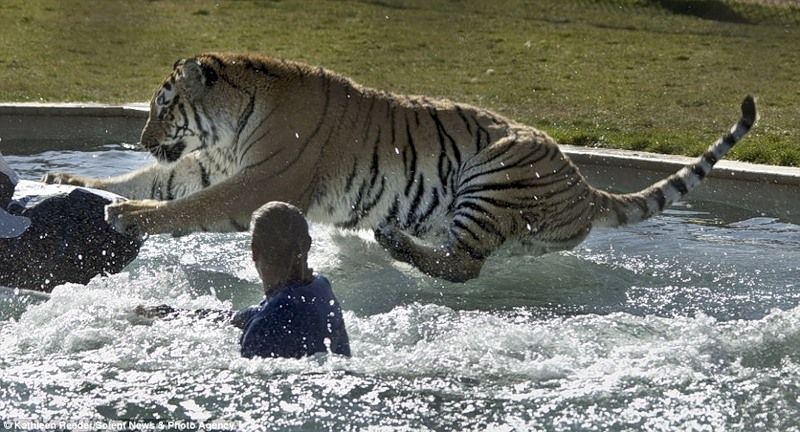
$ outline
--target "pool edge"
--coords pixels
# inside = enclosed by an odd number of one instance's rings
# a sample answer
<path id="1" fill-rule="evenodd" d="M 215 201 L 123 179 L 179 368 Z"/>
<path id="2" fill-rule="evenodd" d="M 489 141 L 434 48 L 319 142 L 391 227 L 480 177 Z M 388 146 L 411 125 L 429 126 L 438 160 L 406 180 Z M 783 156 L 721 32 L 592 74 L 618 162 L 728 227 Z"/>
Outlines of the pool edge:
<path id="1" fill-rule="evenodd" d="M 92 103 L 0 103 L 0 149 L 5 154 L 29 154 L 49 150 L 61 150 L 89 148 L 105 144 L 138 142 L 141 130 L 146 120 L 149 110 L 146 104 L 135 103 L 118 105 L 108 105 Z"/>

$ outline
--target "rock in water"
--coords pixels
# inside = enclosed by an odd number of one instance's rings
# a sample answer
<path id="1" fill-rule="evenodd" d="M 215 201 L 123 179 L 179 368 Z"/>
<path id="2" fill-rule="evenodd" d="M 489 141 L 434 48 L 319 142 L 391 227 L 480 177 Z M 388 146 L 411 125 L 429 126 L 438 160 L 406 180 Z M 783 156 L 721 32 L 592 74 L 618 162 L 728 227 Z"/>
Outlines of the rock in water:
<path id="1" fill-rule="evenodd" d="M 0 171 L 0 208 L 5 209 L 10 202 L 13 196 L 15 183 L 13 181 L 6 173 Z"/>
<path id="2" fill-rule="evenodd" d="M 142 243 L 141 239 L 120 234 L 104 221 L 104 207 L 112 202 L 105 197 L 79 188 L 69 191 L 55 194 L 26 207 L 12 201 L 8 209 L 10 214 L 31 218 L 31 225 L 21 236 L 10 238 L 0 238 L 0 285 L 50 292 L 54 286 L 68 282 L 84 284 L 98 274 L 119 272 L 136 257 Z"/>

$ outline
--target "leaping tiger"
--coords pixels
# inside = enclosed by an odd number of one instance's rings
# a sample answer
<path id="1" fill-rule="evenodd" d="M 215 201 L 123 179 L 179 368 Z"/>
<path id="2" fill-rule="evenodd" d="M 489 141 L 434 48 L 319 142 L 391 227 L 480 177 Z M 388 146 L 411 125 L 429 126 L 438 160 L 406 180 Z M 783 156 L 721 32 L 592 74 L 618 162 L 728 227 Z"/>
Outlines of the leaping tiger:
<path id="1" fill-rule="evenodd" d="M 261 56 L 212 53 L 178 61 L 151 99 L 149 117 L 141 136 L 141 143 L 159 162 L 116 178 L 98 179 L 62 173 L 47 174 L 43 181 L 101 188 L 134 199 L 107 207 L 107 219 L 120 231 L 136 229 L 144 233 L 183 233 L 197 231 L 247 231 L 251 212 L 266 202 L 280 200 L 299 206 L 311 220 L 346 229 L 373 229 L 377 240 L 395 259 L 412 264 L 425 273 L 452 281 L 464 281 L 477 277 L 486 258 L 505 242 L 518 241 L 536 253 L 570 249 L 580 243 L 595 226 L 615 227 L 637 222 L 655 215 L 693 189 L 713 167 L 752 127 L 757 117 L 754 99 L 748 95 L 741 104 L 742 116 L 736 125 L 693 163 L 642 191 L 626 194 L 609 193 L 592 188 L 548 134 L 477 107 L 441 99 L 399 95 L 368 89 L 336 73 L 304 64 Z"/>

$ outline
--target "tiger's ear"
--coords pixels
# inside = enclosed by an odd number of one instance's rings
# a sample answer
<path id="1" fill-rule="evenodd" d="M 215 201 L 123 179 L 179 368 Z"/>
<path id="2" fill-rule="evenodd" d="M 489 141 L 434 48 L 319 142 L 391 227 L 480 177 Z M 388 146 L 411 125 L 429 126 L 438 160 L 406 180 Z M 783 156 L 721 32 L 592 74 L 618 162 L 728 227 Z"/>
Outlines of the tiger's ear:
<path id="1" fill-rule="evenodd" d="M 215 70 L 209 66 L 201 64 L 194 60 L 184 60 L 181 65 L 181 71 L 176 82 L 184 88 L 192 99 L 200 97 L 210 88 L 214 86 L 218 79 L 218 76 Z"/>

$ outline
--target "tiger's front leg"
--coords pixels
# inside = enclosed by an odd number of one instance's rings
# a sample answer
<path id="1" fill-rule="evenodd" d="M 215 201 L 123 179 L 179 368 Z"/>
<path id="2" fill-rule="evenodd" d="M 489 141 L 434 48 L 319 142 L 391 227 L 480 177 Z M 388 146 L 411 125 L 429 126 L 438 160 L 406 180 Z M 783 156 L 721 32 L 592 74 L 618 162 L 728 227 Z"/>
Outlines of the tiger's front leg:
<path id="1" fill-rule="evenodd" d="M 169 200 L 179 198 L 190 194 L 219 180 L 224 174 L 208 171 L 207 166 L 212 165 L 205 160 L 205 155 L 198 152 L 182 158 L 172 164 L 154 163 L 122 175 L 105 178 L 95 178 L 60 172 L 46 174 L 42 179 L 43 182 L 53 184 L 64 184 L 94 188 L 108 191 L 130 199 L 146 199 Z"/>
<path id="2" fill-rule="evenodd" d="M 60 172 L 46 174 L 40 181 L 50 184 L 64 184 L 105 190 L 130 199 L 137 199 L 160 198 L 164 195 L 162 190 L 166 188 L 170 174 L 176 170 L 185 169 L 184 164 L 177 164 L 169 166 L 156 163 L 122 175 L 106 178 L 95 178 L 73 174 Z"/>
<path id="3" fill-rule="evenodd" d="M 464 282 L 478 277 L 485 259 L 474 257 L 466 251 L 455 246 L 453 241 L 448 241 L 442 245 L 433 247 L 420 244 L 409 235 L 399 229 L 396 225 L 386 224 L 377 228 L 374 233 L 379 244 L 386 248 L 394 259 L 411 264 L 423 272 L 431 276 L 445 279 L 452 282 Z"/>
<path id="4" fill-rule="evenodd" d="M 292 177 L 269 177 L 262 173 L 243 171 L 224 181 L 181 198 L 168 201 L 144 200 L 136 200 L 120 202 L 109 205 L 106 209 L 106 221 L 122 233 L 159 234 L 163 233 L 182 234 L 199 231 L 229 232 L 234 231 L 246 231 L 249 227 L 250 217 L 257 208 L 270 201 L 285 201 L 306 212 L 310 199 L 310 178 L 302 181 Z"/>
<path id="5" fill-rule="evenodd" d="M 198 231 L 229 232 L 248 230 L 250 213 L 234 206 L 227 208 L 218 208 L 214 203 L 196 199 L 195 195 L 188 197 L 173 201 L 145 200 L 133 200 L 116 202 L 107 206 L 105 210 L 106 221 L 118 232 L 133 235 L 169 233 L 175 236 L 179 236 Z"/>
<path id="6" fill-rule="evenodd" d="M 160 227 L 165 226 L 167 221 L 163 219 L 170 217 L 164 209 L 166 202 L 155 200 L 132 200 L 128 201 L 120 201 L 106 206 L 105 211 L 105 220 L 118 232 L 133 236 L 136 236 L 147 233 L 162 232 Z M 180 235 L 185 233 L 179 230 L 171 232 L 175 235 Z"/>
<path id="7" fill-rule="evenodd" d="M 41 181 L 48 184 L 60 184 L 84 187 L 89 187 L 99 189 L 98 184 L 99 179 L 67 173 L 59 172 L 54 173 L 48 173 L 42 177 Z"/>

